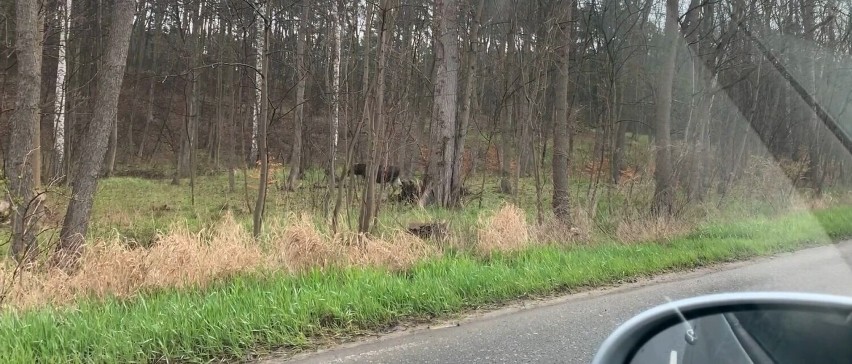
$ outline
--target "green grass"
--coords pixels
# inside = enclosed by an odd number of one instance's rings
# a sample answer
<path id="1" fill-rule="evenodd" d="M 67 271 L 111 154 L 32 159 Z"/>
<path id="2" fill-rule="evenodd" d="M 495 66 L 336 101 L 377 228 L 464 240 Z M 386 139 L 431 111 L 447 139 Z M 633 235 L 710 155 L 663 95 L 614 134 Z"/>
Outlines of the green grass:
<path id="1" fill-rule="evenodd" d="M 83 301 L 72 308 L 44 309 L 22 313 L 7 312 L 0 315 L 0 363 L 60 362 L 146 362 L 162 358 L 198 362 L 216 358 L 242 358 L 254 351 L 281 347 L 296 348 L 309 346 L 319 336 L 344 335 L 384 328 L 403 320 L 433 318 L 522 297 L 546 295 L 585 287 L 605 285 L 646 275 L 792 250 L 852 236 L 852 207 L 837 207 L 813 213 L 795 213 L 773 219 L 761 218 L 731 224 L 707 226 L 689 235 L 669 241 L 627 245 L 611 243 L 578 247 L 540 246 L 517 253 L 497 255 L 485 260 L 459 252 L 421 263 L 405 272 L 391 273 L 381 269 L 337 269 L 294 276 L 279 274 L 235 277 L 203 289 L 150 292 L 129 300 Z"/>
<path id="2" fill-rule="evenodd" d="M 195 204 L 191 202 L 188 182 L 184 181 L 182 185 L 172 185 L 169 180 L 149 180 L 132 177 L 117 177 L 101 180 L 95 202 L 89 234 L 91 238 L 111 238 L 117 235 L 123 239 L 145 246 L 155 241 L 157 233 L 167 233 L 176 222 L 183 224 L 192 232 L 214 225 L 226 211 L 230 211 L 238 221 L 250 230 L 251 216 L 257 189 L 257 179 L 248 178 L 248 204 L 242 174 L 237 172 L 236 192 L 228 192 L 226 175 L 222 174 L 197 177 Z M 474 227 L 482 211 L 493 211 L 507 201 L 506 196 L 496 193 L 498 181 L 489 177 L 484 187 L 480 185 L 482 179 L 474 178 L 467 184 L 475 193 L 484 188 L 481 203 L 478 197 L 472 199 L 461 209 L 453 210 L 431 207 L 416 209 L 408 205 L 389 202 L 382 204 L 376 232 L 398 230 L 411 222 L 421 222 L 435 220 L 448 220 L 461 229 Z M 302 188 L 294 192 L 278 190 L 272 184 L 269 191 L 266 210 L 266 220 L 284 220 L 290 212 L 310 213 L 317 219 L 319 229 L 328 229 L 328 220 L 322 219 L 325 215 L 325 189 Z M 530 220 L 535 216 L 535 192 L 531 181 L 523 181 L 523 186 L 514 202 L 529 212 Z M 353 229 L 357 227 L 359 202 L 350 205 L 344 204 L 340 220 L 343 225 Z M 548 200 L 543 202 L 544 209 L 550 205 Z M 57 208 L 58 212 L 64 212 L 64 207 Z M 303 182 L 309 186 L 313 182 Z M 64 200 L 63 195 L 56 200 Z"/>

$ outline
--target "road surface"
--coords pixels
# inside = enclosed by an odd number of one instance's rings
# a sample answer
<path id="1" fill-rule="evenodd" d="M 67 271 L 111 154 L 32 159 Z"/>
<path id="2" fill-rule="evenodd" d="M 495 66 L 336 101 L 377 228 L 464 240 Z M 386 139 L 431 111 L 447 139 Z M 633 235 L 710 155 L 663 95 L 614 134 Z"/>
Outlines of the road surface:
<path id="1" fill-rule="evenodd" d="M 260 361 L 266 364 L 289 362 L 308 363 L 589 363 L 603 339 L 619 325 L 636 314 L 664 302 L 704 294 L 738 291 L 760 291 L 775 290 L 852 295 L 852 271 L 843 256 L 852 256 L 852 241 L 840 244 L 809 249 L 746 262 L 733 263 L 684 273 L 673 273 L 636 283 L 561 297 L 542 302 L 526 302 L 502 309 L 432 326 L 411 329 L 316 352 L 304 353 L 291 358 L 273 357 Z"/>

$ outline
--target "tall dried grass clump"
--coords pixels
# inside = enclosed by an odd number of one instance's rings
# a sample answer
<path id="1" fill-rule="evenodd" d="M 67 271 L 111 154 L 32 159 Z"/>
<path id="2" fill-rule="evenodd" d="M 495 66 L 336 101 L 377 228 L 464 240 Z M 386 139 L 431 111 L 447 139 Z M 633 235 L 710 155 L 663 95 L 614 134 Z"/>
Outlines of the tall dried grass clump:
<path id="1" fill-rule="evenodd" d="M 300 272 L 315 268 L 323 269 L 339 263 L 342 257 L 339 247 L 332 244 L 329 238 L 320 233 L 308 216 L 293 217 L 289 218 L 291 222 L 282 226 L 279 222 L 270 227 L 271 232 L 269 239 L 270 257 L 274 266 L 284 268 L 291 272 Z"/>
<path id="2" fill-rule="evenodd" d="M 205 239 L 202 233 L 191 233 L 184 227 L 176 227 L 168 234 L 162 235 L 156 244 L 149 249 L 146 259 L 149 269 L 145 285 L 152 286 L 177 287 L 205 285 L 213 280 L 238 273 L 260 270 L 266 266 L 266 257 L 262 250 L 245 230 L 233 218 L 229 213 L 215 226 L 210 239 Z"/>
<path id="3" fill-rule="evenodd" d="M 506 252 L 519 250 L 527 247 L 530 243 L 529 227 L 526 221 L 526 216 L 524 211 L 515 205 L 510 204 L 506 204 L 499 209 L 494 215 L 486 219 L 480 219 L 477 235 L 477 242 L 475 250 L 481 254 L 488 255 L 498 251 Z"/>
<path id="4" fill-rule="evenodd" d="M 261 270 L 267 266 L 265 254 L 238 223 L 230 215 L 226 215 L 214 229 L 209 239 L 204 238 L 201 233 L 191 234 L 184 228 L 177 227 L 170 233 L 162 236 L 156 244 L 149 248 L 130 248 L 119 239 L 101 240 L 88 244 L 76 270 L 71 275 L 42 263 L 25 270 L 16 270 L 11 262 L 0 267 L 0 275 L 4 278 L 0 287 L 5 296 L 3 301 L 4 305 L 22 309 L 46 305 L 64 305 L 84 296 L 100 298 L 113 297 L 129 297 L 144 289 L 195 286 L 203 286 L 215 280 L 234 274 Z"/>
<path id="5" fill-rule="evenodd" d="M 536 241 L 545 243 L 562 244 L 573 244 L 587 242 L 591 239 L 591 235 L 593 226 L 593 222 L 585 208 L 572 211 L 570 222 L 567 224 L 553 217 L 547 219 L 541 224 L 536 226 L 532 229 L 532 233 Z"/>
<path id="6" fill-rule="evenodd" d="M 384 236 L 369 236 L 352 232 L 344 232 L 331 236 L 321 233 L 308 216 L 292 218 L 290 223 L 270 230 L 275 232 L 269 237 L 272 265 L 293 272 L 300 272 L 316 268 L 321 269 L 334 266 L 343 267 L 361 267 L 372 266 L 385 267 L 391 270 L 400 270 L 410 267 L 418 261 L 439 254 L 438 249 L 415 236 L 402 232 L 394 232 Z"/>
<path id="7" fill-rule="evenodd" d="M 5 295 L 3 301 L 4 305 L 22 309 L 40 307 L 48 304 L 57 305 L 65 305 L 82 296 L 93 296 L 101 299 L 108 296 L 129 297 L 138 292 L 144 285 L 147 270 L 144 252 L 126 248 L 116 241 L 110 240 L 95 244 L 88 248 L 81 257 L 79 268 L 72 274 L 66 274 L 64 271 L 41 264 L 25 269 L 16 270 L 13 262 L 7 262 L 0 271 L 3 278 L 2 290 Z"/>
<path id="8" fill-rule="evenodd" d="M 111 295 L 119 297 L 128 297 L 138 292 L 145 285 L 150 264 L 145 251 L 140 249 L 129 249 L 117 239 L 113 239 L 94 244 L 84 252 L 79 270 L 71 275 L 67 275 L 60 270 L 54 270 L 50 276 L 60 278 L 46 281 L 54 292 L 60 293 L 63 288 L 71 290 L 64 295 L 60 295 L 64 299 L 83 294 L 101 298 Z"/>
<path id="9" fill-rule="evenodd" d="M 440 250 L 414 235 L 404 232 L 394 232 L 387 236 L 377 237 L 367 237 L 361 236 L 360 242 L 354 241 L 344 246 L 348 266 L 374 266 L 385 267 L 393 271 L 399 271 L 410 267 L 424 259 L 440 255 Z"/>

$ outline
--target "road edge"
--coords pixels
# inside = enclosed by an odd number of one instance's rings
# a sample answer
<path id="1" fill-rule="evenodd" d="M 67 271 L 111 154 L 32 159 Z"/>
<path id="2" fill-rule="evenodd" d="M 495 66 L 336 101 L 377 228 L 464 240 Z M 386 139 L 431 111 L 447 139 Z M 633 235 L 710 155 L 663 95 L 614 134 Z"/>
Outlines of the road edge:
<path id="1" fill-rule="evenodd" d="M 350 349 L 378 343 L 411 335 L 495 319 L 518 312 L 551 306 L 574 301 L 578 301 L 635 290 L 651 285 L 684 281 L 712 273 L 735 269 L 762 262 L 813 250 L 833 248 L 842 244 L 852 244 L 851 240 L 842 240 L 830 243 L 808 246 L 798 249 L 767 255 L 757 256 L 741 260 L 709 263 L 697 267 L 678 269 L 663 273 L 636 277 L 632 280 L 598 286 L 577 287 L 567 290 L 556 291 L 551 294 L 510 300 L 501 303 L 468 310 L 422 322 L 404 320 L 389 330 L 368 332 L 355 335 L 343 340 L 330 340 L 302 350 L 285 349 L 263 353 L 258 353 L 258 357 L 249 362 L 259 364 L 270 364 L 285 361 L 303 360 L 331 352 Z"/>

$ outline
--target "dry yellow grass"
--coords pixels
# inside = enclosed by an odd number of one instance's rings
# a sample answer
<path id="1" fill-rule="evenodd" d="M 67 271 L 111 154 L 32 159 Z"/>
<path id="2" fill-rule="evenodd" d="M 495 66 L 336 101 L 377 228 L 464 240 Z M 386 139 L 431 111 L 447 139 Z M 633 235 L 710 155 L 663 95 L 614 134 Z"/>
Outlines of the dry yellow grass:
<path id="1" fill-rule="evenodd" d="M 272 265 L 294 272 L 300 272 L 314 268 L 321 269 L 332 266 L 380 266 L 395 270 L 406 269 L 421 260 L 438 254 L 439 250 L 413 235 L 403 232 L 395 232 L 385 236 L 370 236 L 348 232 L 339 233 L 335 236 L 328 236 L 320 233 L 308 217 L 303 216 L 291 219 L 292 223 L 279 228 L 273 228 L 274 233 L 269 237 Z"/>
<path id="2" fill-rule="evenodd" d="M 93 296 L 102 298 L 108 296 L 127 297 L 136 293 L 144 284 L 146 268 L 144 252 L 125 248 L 116 242 L 109 241 L 91 246 L 81 258 L 80 268 L 71 276 L 61 270 L 37 266 L 29 270 L 16 271 L 12 263 L 5 264 L 1 274 L 5 277 L 3 290 L 7 295 L 4 300 L 5 304 L 22 309 L 41 306 L 47 304 L 64 305 L 81 296 Z"/>
<path id="3" fill-rule="evenodd" d="M 590 241 L 593 223 L 589 217 L 585 209 L 580 209 L 572 211 L 570 224 L 566 224 L 558 220 L 554 217 L 547 219 L 542 224 L 531 228 L 532 234 L 536 241 L 547 243 L 562 244 L 571 244 L 584 243 Z"/>
<path id="4" fill-rule="evenodd" d="M 677 219 L 661 217 L 655 217 L 645 216 L 647 217 L 627 218 L 623 219 L 616 225 L 615 237 L 619 242 L 628 243 L 641 242 L 655 240 L 663 240 L 687 233 L 693 225 Z"/>
<path id="5" fill-rule="evenodd" d="M 267 267 L 266 255 L 243 229 L 230 215 L 226 215 L 213 231 L 210 238 L 204 239 L 201 233 L 190 234 L 185 228 L 176 227 L 168 234 L 161 237 L 155 245 L 149 248 L 129 248 L 117 239 L 97 241 L 89 245 L 81 258 L 79 269 L 69 276 L 60 270 L 40 265 L 29 270 L 15 272 L 13 265 L 9 262 L 0 269 L 0 275 L 7 278 L 3 282 L 2 290 L 7 294 L 3 303 L 9 306 L 25 308 L 47 304 L 64 305 L 84 295 L 104 298 L 109 296 L 129 297 L 144 289 L 171 287 L 202 286 L 232 274 L 257 271 Z"/>
<path id="6" fill-rule="evenodd" d="M 488 255 L 494 252 L 499 251 L 508 252 L 522 249 L 530 244 L 530 240 L 529 227 L 526 221 L 525 212 L 518 207 L 510 204 L 506 204 L 499 209 L 494 215 L 486 219 L 480 219 L 477 235 L 477 240 L 476 251 L 481 254 Z"/>
<path id="7" fill-rule="evenodd" d="M 173 227 L 170 233 L 160 236 L 156 244 L 148 248 L 130 248 L 117 239 L 95 241 L 88 245 L 76 271 L 69 275 L 60 270 L 38 265 L 28 270 L 16 271 L 12 262 L 0 262 L 0 293 L 4 293 L 3 306 L 23 310 L 48 305 L 62 306 L 71 304 L 80 297 L 130 297 L 143 290 L 176 287 L 202 287 L 214 281 L 235 274 L 279 270 L 295 273 L 315 268 L 321 269 L 332 266 L 379 266 L 394 270 L 405 269 L 423 259 L 441 254 L 439 249 L 412 235 L 399 231 L 380 237 L 359 236 L 353 233 L 339 234 L 335 237 L 323 235 L 307 216 L 289 218 L 287 223 L 275 222 L 271 224 L 267 244 L 261 246 L 229 213 L 212 230 L 193 233 L 180 226 Z"/>
<path id="8" fill-rule="evenodd" d="M 291 223 L 282 226 L 277 221 L 270 229 L 270 257 L 275 265 L 293 272 L 303 271 L 312 268 L 324 268 L 340 262 L 339 252 L 327 237 L 321 235 L 307 216 L 290 218 Z"/>
<path id="9" fill-rule="evenodd" d="M 148 270 L 145 282 L 148 287 L 180 287 L 206 284 L 213 280 L 237 273 L 254 271 L 264 268 L 266 264 L 266 256 L 249 235 L 233 218 L 229 213 L 217 224 L 210 239 L 205 239 L 202 233 L 190 233 L 183 227 L 173 228 L 170 234 L 161 236 L 157 243 L 147 250 L 146 259 Z"/>
<path id="10" fill-rule="evenodd" d="M 394 232 L 388 236 L 371 238 L 363 237 L 359 243 L 345 245 L 345 252 L 343 256 L 347 257 L 347 265 L 352 266 L 380 266 L 396 271 L 405 269 L 426 258 L 439 255 L 440 251 L 432 245 L 413 235 L 403 232 Z"/>

